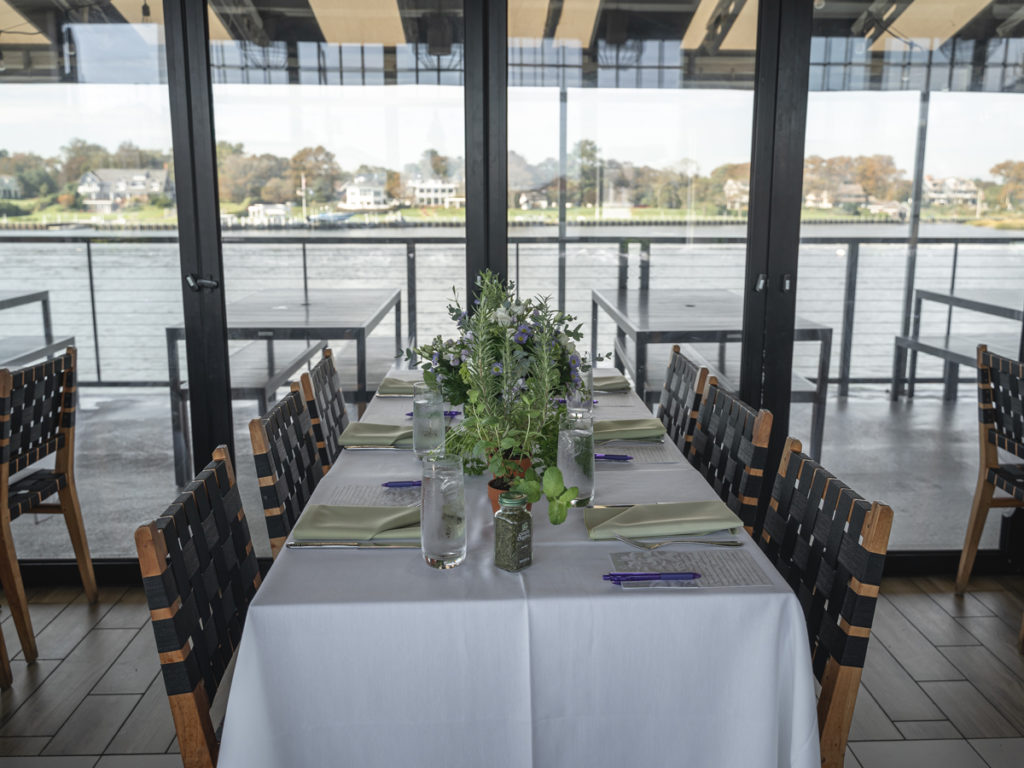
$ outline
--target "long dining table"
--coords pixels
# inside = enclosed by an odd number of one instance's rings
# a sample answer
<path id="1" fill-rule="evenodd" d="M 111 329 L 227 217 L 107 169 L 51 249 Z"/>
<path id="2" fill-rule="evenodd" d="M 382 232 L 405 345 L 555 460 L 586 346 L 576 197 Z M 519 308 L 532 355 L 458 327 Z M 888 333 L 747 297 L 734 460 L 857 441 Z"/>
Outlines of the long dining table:
<path id="1" fill-rule="evenodd" d="M 228 701 L 218 765 L 224 767 L 295 766 L 641 766 L 820 766 L 813 677 L 804 617 L 796 597 L 745 532 L 714 534 L 743 541 L 742 553 L 764 576 L 762 586 L 627 589 L 601 579 L 612 567 L 611 554 L 630 549 L 621 543 L 590 540 L 578 509 L 560 527 L 549 524 L 544 502 L 534 504 L 534 564 L 514 574 L 493 565 L 493 525 L 483 477 L 467 477 L 468 556 L 461 566 L 445 572 L 427 567 L 418 549 L 282 549 L 249 608 Z M 597 463 L 596 494 L 598 504 L 714 500 L 714 491 L 671 443 L 634 450 L 644 461 Z M 419 461 L 409 450 L 348 450 L 318 485 L 309 504 L 331 503 L 343 491 L 378 492 L 383 481 L 420 478 Z M 650 413 L 634 393 L 596 393 L 595 419 L 650 417 Z M 376 397 L 362 421 L 406 424 L 411 397 Z M 694 544 L 676 548 L 709 553 L 713 548 Z"/>

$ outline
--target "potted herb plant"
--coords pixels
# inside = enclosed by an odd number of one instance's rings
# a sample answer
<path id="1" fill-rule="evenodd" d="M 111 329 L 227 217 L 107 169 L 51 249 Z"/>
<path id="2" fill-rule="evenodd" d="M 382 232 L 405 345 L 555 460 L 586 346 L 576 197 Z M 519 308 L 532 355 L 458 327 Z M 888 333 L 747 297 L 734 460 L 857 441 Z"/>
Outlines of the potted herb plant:
<path id="1" fill-rule="evenodd" d="M 564 488 L 563 478 L 556 465 L 559 417 L 566 411 L 561 400 L 581 386 L 580 357 L 575 347 L 582 335 L 575 317 L 552 308 L 547 298 L 517 299 L 514 284 L 504 282 L 487 270 L 476 279 L 477 295 L 470 313 L 460 305 L 457 294 L 448 309 L 459 335 L 448 340 L 438 336 L 430 343 L 409 351 L 409 356 L 423 367 L 426 384 L 439 389 L 449 403 L 462 406 L 464 417 L 446 436 L 446 451 L 462 456 L 467 473 L 479 474 L 486 470 L 494 476 L 489 485 L 494 489 L 492 504 L 497 510 L 497 494 L 510 488 L 524 492 L 532 503 L 543 495 L 548 498 L 550 522 L 557 524 L 565 520 L 570 501 L 576 497 L 577 488 Z"/>

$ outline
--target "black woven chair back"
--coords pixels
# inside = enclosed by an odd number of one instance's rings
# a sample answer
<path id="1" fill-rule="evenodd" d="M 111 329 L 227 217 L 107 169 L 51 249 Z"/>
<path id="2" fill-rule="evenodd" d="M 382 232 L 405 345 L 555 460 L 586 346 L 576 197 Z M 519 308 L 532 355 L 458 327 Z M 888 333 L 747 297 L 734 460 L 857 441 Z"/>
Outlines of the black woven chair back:
<path id="1" fill-rule="evenodd" d="M 758 542 L 775 567 L 793 589 L 804 611 L 814 674 L 821 684 L 818 712 L 822 765 L 842 766 L 881 581 L 892 522 L 892 509 L 879 503 L 869 503 L 802 452 L 800 442 L 789 437 L 785 447 Z"/>
<path id="2" fill-rule="evenodd" d="M 333 465 L 342 449 L 339 443 L 340 437 L 349 422 L 343 393 L 331 350 L 328 348 L 323 351 L 323 358 L 309 373 L 302 376 L 302 388 L 310 418 L 316 443 L 324 473 Z"/>
<path id="3" fill-rule="evenodd" d="M 0 462 L 7 464 L 11 475 L 20 471 L 44 457 L 57 452 L 67 444 L 67 429 L 74 427 L 75 405 L 75 353 L 73 348 L 53 360 L 15 371 L 0 371 L 0 379 L 9 379 L 9 393 L 7 383 L 0 383 Z"/>
<path id="4" fill-rule="evenodd" d="M 272 553 L 276 556 L 323 475 L 323 471 L 312 430 L 309 413 L 299 392 L 294 388 L 264 416 L 250 422 L 250 434 Z"/>
<path id="5" fill-rule="evenodd" d="M 708 374 L 707 368 L 697 364 L 681 353 L 679 346 L 674 346 L 671 355 L 659 404 L 659 416 L 666 429 L 668 438 L 677 444 L 684 453 L 688 452 Z"/>
<path id="6" fill-rule="evenodd" d="M 868 502 L 800 450 L 799 442 L 791 441 L 787 446 L 785 464 L 776 476 L 759 543 L 777 569 L 794 590 L 804 610 L 812 650 L 815 675 L 820 681 L 830 657 L 843 666 L 863 667 L 878 592 L 883 572 L 892 512 L 888 507 Z"/>
<path id="7" fill-rule="evenodd" d="M 746 527 L 753 530 L 759 525 L 758 508 L 765 468 L 772 421 L 772 414 L 766 410 L 755 411 L 732 394 L 720 388 L 715 377 L 709 376 L 694 428 L 688 459 L 705 477 L 719 496 L 740 518 Z"/>
<path id="8" fill-rule="evenodd" d="M 998 447 L 1024 459 L 1024 366 L 1021 362 L 998 355 L 983 348 L 979 353 L 978 379 L 979 419 L 982 424 L 987 426 L 987 440 Z"/>
<path id="9" fill-rule="evenodd" d="M 163 677 L 178 732 L 181 751 L 187 765 L 196 751 L 215 750 L 215 744 L 197 743 L 203 733 L 213 738 L 208 711 L 241 636 L 248 607 L 260 583 L 260 574 L 244 512 L 226 448 L 220 446 L 214 454 L 215 460 L 206 466 L 157 520 L 136 530 L 135 539 Z M 201 728 L 194 727 L 194 717 L 204 721 Z"/>

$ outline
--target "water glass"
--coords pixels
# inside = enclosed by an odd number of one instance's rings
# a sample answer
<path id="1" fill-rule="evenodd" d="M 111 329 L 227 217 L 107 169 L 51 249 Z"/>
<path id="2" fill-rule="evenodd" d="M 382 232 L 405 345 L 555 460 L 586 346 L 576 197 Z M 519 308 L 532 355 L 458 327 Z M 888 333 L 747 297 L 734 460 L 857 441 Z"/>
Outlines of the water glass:
<path id="1" fill-rule="evenodd" d="M 589 416 L 593 411 L 593 368 L 587 359 L 583 359 L 578 369 L 580 384 L 578 388 L 570 392 L 566 399 L 567 411 L 571 414 Z"/>
<path id="2" fill-rule="evenodd" d="M 562 421 L 559 428 L 557 465 L 563 476 L 564 485 L 568 488 L 574 486 L 578 488 L 577 498 L 572 502 L 572 506 L 586 506 L 593 502 L 595 487 L 595 467 L 593 421 L 591 416 L 569 412 Z"/>
<path id="3" fill-rule="evenodd" d="M 461 457 L 455 456 L 440 456 L 431 454 L 424 457 L 422 463 L 421 506 L 421 538 L 423 555 L 427 564 L 438 569 L 452 568 L 462 563 L 466 557 L 467 545 L 466 513 L 464 498 L 464 481 Z"/>
<path id="4" fill-rule="evenodd" d="M 431 454 L 444 455 L 445 439 L 444 402 L 440 392 L 430 388 L 426 383 L 416 382 L 413 386 L 413 451 L 419 458 Z"/>

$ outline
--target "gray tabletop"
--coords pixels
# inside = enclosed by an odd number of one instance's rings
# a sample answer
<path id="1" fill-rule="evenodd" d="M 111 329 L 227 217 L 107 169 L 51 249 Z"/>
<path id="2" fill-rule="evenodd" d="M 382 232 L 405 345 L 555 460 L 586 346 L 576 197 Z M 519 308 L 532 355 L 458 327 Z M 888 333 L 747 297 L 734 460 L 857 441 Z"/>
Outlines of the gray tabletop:
<path id="1" fill-rule="evenodd" d="M 916 290 L 917 301 L 923 299 L 1019 321 L 1024 321 L 1024 291 L 1011 289 L 956 289 L 953 293 L 921 289 Z"/>

